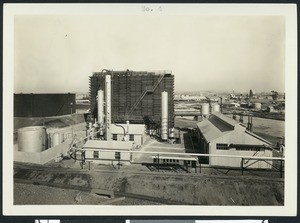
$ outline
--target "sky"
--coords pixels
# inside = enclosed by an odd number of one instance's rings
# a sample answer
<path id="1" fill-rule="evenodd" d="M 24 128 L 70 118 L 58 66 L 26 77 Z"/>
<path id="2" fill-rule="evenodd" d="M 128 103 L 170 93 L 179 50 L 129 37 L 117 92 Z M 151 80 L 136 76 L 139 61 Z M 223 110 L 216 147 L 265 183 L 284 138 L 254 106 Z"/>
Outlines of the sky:
<path id="1" fill-rule="evenodd" d="M 93 73 L 103 69 L 144 71 L 145 70 L 171 70 L 175 78 L 175 91 L 224 91 L 247 92 L 251 89 L 255 92 L 269 92 L 273 90 L 284 92 L 285 78 L 284 70 L 285 50 L 285 32 L 284 17 L 276 16 L 173 16 L 169 15 L 141 16 L 83 15 L 15 15 L 14 26 L 14 93 L 47 93 L 88 92 L 89 76 Z"/>

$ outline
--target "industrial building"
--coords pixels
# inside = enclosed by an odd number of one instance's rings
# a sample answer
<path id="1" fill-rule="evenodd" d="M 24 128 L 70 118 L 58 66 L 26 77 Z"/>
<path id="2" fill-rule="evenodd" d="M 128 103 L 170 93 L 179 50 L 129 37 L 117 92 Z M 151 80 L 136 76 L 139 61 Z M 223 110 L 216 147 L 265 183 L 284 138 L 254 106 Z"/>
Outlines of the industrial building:
<path id="1" fill-rule="evenodd" d="M 128 151 L 135 149 L 143 145 L 147 138 L 147 134 L 160 136 L 163 141 L 174 141 L 174 77 L 170 71 L 157 71 L 153 72 L 141 71 L 113 71 L 104 69 L 102 72 L 95 72 L 90 78 L 90 110 L 91 116 L 87 127 L 87 141 L 83 147 L 85 160 L 89 159 L 95 162 L 105 163 L 109 161 L 117 160 L 130 161 Z M 121 151 L 116 155 L 114 151 L 117 149 L 126 151 L 124 156 Z"/>
<path id="2" fill-rule="evenodd" d="M 90 108 L 91 114 L 96 118 L 98 113 L 97 99 L 98 91 L 100 90 L 104 91 L 104 97 L 107 97 L 105 93 L 105 85 L 106 87 L 105 77 L 109 75 L 110 79 L 111 95 L 110 94 L 111 105 L 111 123 L 126 123 L 126 121 L 135 124 L 148 124 L 152 123 L 154 128 L 154 123 L 158 128 L 161 124 L 161 117 L 162 109 L 161 104 L 162 92 L 166 92 L 167 96 L 166 97 L 168 121 L 168 128 L 174 128 L 174 77 L 170 71 L 155 71 L 151 72 L 145 71 L 132 71 L 128 70 L 124 71 L 118 71 L 104 70 L 101 72 L 95 72 L 90 78 Z"/>
<path id="3" fill-rule="evenodd" d="M 112 124 L 111 127 L 112 140 L 115 141 L 129 141 L 134 142 L 136 146 L 140 146 L 144 144 L 148 137 L 146 133 L 146 126 L 143 124 L 129 124 L 129 121 L 128 124 Z"/>
<path id="4" fill-rule="evenodd" d="M 252 156 L 254 160 L 247 160 L 247 165 L 251 164 L 251 168 L 271 168 L 272 161 L 265 162 L 261 161 L 256 162 L 255 157 L 272 157 L 271 143 L 248 130 L 250 123 L 248 125 L 248 129 L 247 129 L 245 125 L 234 120 L 218 112 L 216 112 L 211 114 L 205 119 L 197 124 L 197 136 L 199 144 L 199 150 L 204 153 L 212 155 L 209 157 L 208 164 L 211 166 L 241 167 L 241 159 L 235 158 L 219 157 L 214 155 L 243 156 Z"/>
<path id="5" fill-rule="evenodd" d="M 173 102 L 174 94 L 174 77 L 170 71 L 141 72 L 129 71 L 116 71 L 102 70 L 102 72 L 96 72 L 90 78 L 90 95 L 91 115 L 86 123 L 64 123 L 64 118 L 43 122 L 43 126 L 33 126 L 18 129 L 18 149 L 15 150 L 15 161 L 37 163 L 42 164 L 49 161 L 59 154 L 63 154 L 74 148 L 78 149 L 78 145 L 75 137 L 81 135 L 80 143 L 83 143 L 82 148 L 84 151 L 79 155 L 83 155 L 84 160 L 92 160 L 105 163 L 109 160 L 117 160 L 130 161 L 129 155 L 128 151 L 139 148 L 144 144 L 147 139 L 149 134 L 158 136 L 164 141 L 174 141 L 174 106 Z M 71 94 L 53 95 L 49 94 L 33 95 L 34 94 L 24 95 L 23 94 L 14 96 L 20 100 L 15 100 L 15 115 L 25 116 L 27 117 L 54 116 L 67 113 L 68 114 L 75 112 L 75 94 Z M 127 151 L 125 155 L 119 152 L 116 157 L 115 150 Z M 19 105 L 24 105 L 26 109 L 21 110 Z"/>
<path id="6" fill-rule="evenodd" d="M 102 164 L 117 164 L 121 162 L 123 164 L 130 163 L 132 160 L 132 154 L 129 152 L 133 150 L 133 142 L 125 141 L 108 141 L 92 140 L 88 140 L 85 144 L 83 148 L 84 150 L 85 161 L 91 161 L 95 163 Z"/>
<path id="7" fill-rule="evenodd" d="M 140 149 L 151 135 L 158 137 L 164 142 L 174 143 L 176 141 L 174 125 L 174 77 L 170 71 L 114 71 L 105 69 L 100 72 L 95 72 L 90 78 L 90 115 L 86 122 L 75 123 L 67 118 L 56 119 L 43 122 L 43 126 L 35 126 L 18 129 L 18 149 L 15 153 L 15 161 L 38 163 L 42 164 L 49 161 L 58 155 L 68 152 L 81 162 L 93 162 L 103 164 L 128 163 L 132 163 L 132 155 Z M 214 101 L 209 103 L 201 103 L 201 113 L 193 114 L 202 119 L 197 125 L 196 133 L 199 145 L 198 151 L 200 155 L 195 157 L 188 154 L 184 155 L 164 154 L 155 160 L 162 164 L 182 164 L 196 167 L 204 158 L 210 166 L 240 167 L 244 156 L 247 163 L 252 168 L 271 168 L 272 162 L 257 161 L 254 157 L 272 157 L 271 143 L 261 138 L 252 132 L 252 121 L 247 126 L 222 114 L 222 106 Z M 65 94 L 64 99 L 57 111 L 50 105 L 44 106 L 50 109 L 49 115 L 56 115 L 60 112 L 72 112 L 75 104 L 75 95 Z M 30 111 L 32 116 L 37 103 L 33 103 Z M 31 95 L 29 101 L 34 102 L 36 97 Z M 42 110 L 36 115 L 46 114 Z"/>
<path id="8" fill-rule="evenodd" d="M 14 117 L 41 117 L 58 116 L 70 114 L 75 113 L 76 109 L 75 94 L 68 93 L 66 94 L 26 94 L 20 93 L 22 94 L 14 94 Z"/>

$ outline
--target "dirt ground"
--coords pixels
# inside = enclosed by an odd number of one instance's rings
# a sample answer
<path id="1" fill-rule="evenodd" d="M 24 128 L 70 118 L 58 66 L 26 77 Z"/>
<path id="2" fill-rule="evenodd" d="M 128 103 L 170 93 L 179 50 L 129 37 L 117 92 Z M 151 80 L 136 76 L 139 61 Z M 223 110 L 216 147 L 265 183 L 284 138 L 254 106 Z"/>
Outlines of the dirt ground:
<path id="1" fill-rule="evenodd" d="M 128 198 L 122 197 L 114 200 L 104 196 L 95 195 L 90 193 L 79 191 L 80 190 L 64 189 L 40 185 L 25 184 L 19 183 L 14 183 L 14 191 L 15 205 L 105 205 L 109 204 L 120 205 L 160 205 L 161 203 L 145 200 L 133 198 Z"/>
<path id="2" fill-rule="evenodd" d="M 213 205 L 244 205 L 248 206 L 259 205 L 284 205 L 284 181 L 279 179 L 257 178 L 253 177 L 221 176 L 198 175 L 194 173 L 153 173 L 114 171 L 93 171 L 76 173 L 72 172 L 68 173 L 25 170 L 17 170 L 15 176 L 14 199 L 15 204 L 100 204 L 108 198 L 100 197 L 91 192 L 94 189 L 113 191 L 117 197 L 125 197 L 125 199 L 110 203 L 117 205 L 140 204 L 138 205 L 159 204 Z M 66 188 L 54 188 L 48 186 L 64 187 Z M 26 183 L 21 185 L 22 179 Z"/>

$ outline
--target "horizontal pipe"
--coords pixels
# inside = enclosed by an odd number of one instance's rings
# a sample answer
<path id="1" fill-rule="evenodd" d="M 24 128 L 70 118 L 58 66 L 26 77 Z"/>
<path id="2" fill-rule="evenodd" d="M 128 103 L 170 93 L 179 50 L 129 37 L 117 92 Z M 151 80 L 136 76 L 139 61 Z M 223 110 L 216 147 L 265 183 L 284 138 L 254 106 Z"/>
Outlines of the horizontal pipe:
<path id="1" fill-rule="evenodd" d="M 77 149 L 75 150 L 87 151 L 91 151 L 100 150 L 104 152 L 116 152 L 131 153 L 150 154 L 160 154 L 175 155 L 188 156 L 192 156 L 213 157 L 217 157 L 236 158 L 255 159 L 260 160 L 285 160 L 285 158 L 283 157 L 262 157 L 244 156 L 229 155 L 213 154 L 209 154 L 191 153 L 179 153 L 161 152 L 154 152 L 136 151 L 127 150 L 109 149 L 94 148 L 92 149 Z"/>

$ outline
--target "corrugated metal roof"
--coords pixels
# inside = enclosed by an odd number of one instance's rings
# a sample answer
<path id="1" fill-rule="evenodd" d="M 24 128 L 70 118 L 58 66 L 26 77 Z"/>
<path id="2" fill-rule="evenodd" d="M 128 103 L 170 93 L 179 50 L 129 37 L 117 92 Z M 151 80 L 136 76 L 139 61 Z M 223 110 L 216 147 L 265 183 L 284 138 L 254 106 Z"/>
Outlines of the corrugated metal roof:
<path id="1" fill-rule="evenodd" d="M 217 117 L 222 121 L 227 123 L 227 124 L 232 126 L 233 127 L 237 124 L 239 123 L 235 120 L 219 112 L 214 112 L 211 114 Z"/>
<path id="2" fill-rule="evenodd" d="M 198 123 L 197 124 L 198 127 L 207 142 L 210 142 L 215 139 L 233 130 L 231 127 L 223 123 L 214 116 L 209 117 L 209 118 Z"/>
<path id="3" fill-rule="evenodd" d="M 133 142 L 131 141 L 110 141 L 92 140 L 88 140 L 83 147 L 84 148 L 91 148 L 108 149 L 112 149 L 125 150 L 129 150 L 132 148 Z"/>

